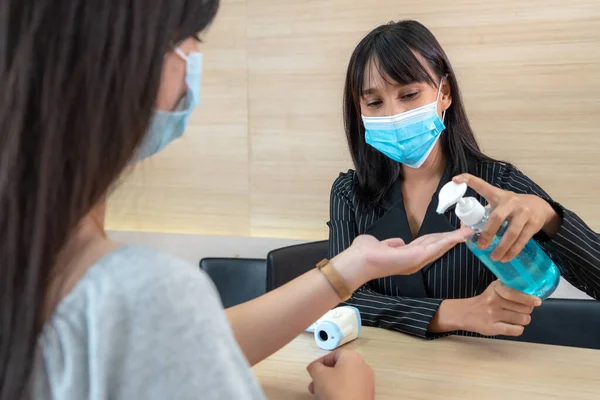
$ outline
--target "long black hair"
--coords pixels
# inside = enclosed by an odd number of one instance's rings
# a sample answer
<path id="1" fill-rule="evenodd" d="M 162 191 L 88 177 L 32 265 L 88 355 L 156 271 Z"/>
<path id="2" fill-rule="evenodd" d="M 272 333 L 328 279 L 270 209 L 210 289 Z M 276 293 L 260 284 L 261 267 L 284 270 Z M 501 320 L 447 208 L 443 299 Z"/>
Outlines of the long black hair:
<path id="1" fill-rule="evenodd" d="M 348 144 L 355 167 L 358 184 L 357 195 L 364 201 L 370 204 L 377 204 L 386 192 L 398 179 L 402 179 L 401 165 L 365 143 L 365 131 L 361 117 L 360 104 L 367 65 L 372 62 L 376 63 L 379 71 L 398 83 L 405 85 L 416 82 L 437 86 L 441 78 L 445 76 L 451 88 L 452 103 L 446 112 L 445 121 L 446 128 L 440 139 L 442 150 L 446 155 L 452 175 L 468 172 L 468 166 L 471 161 L 484 160 L 492 160 L 481 152 L 467 118 L 456 77 L 447 56 L 434 36 L 427 28 L 417 21 L 408 20 L 382 25 L 373 30 L 358 44 L 351 57 L 347 71 L 343 103 L 344 123 Z M 421 56 L 435 76 L 431 76 L 426 67 L 420 62 L 415 53 Z"/>
<path id="2" fill-rule="evenodd" d="M 171 44 L 203 31 L 215 17 L 219 0 L 0 0 L 0 400 L 15 400 L 30 396 L 30 381 L 37 340 L 43 325 L 43 310 L 50 280 L 59 266 L 55 265 L 57 256 L 81 219 L 100 201 L 130 161 L 147 128 L 158 91 L 164 57 Z"/>

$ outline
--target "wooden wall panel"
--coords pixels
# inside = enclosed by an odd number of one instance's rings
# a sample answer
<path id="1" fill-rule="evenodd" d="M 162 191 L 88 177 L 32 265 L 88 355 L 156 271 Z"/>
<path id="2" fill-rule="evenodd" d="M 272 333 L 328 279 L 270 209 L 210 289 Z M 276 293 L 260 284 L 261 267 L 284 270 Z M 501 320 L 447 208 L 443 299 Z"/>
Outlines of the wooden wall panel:
<path id="1" fill-rule="evenodd" d="M 469 116 L 486 153 L 516 164 L 562 203 L 576 211 L 595 228 L 600 231 L 600 211 L 598 207 L 600 165 L 597 161 L 600 149 L 600 2 L 593 0 L 560 1 L 546 0 L 491 2 L 460 0 L 451 2 L 379 0 L 376 7 L 367 2 L 343 0 L 233 0 L 226 1 L 216 24 L 207 37 L 205 82 L 202 105 L 187 136 L 128 177 L 111 202 L 110 227 L 120 229 L 318 239 L 325 237 L 330 185 L 339 172 L 351 167 L 341 120 L 342 89 L 346 66 L 354 46 L 371 29 L 390 20 L 417 18 L 433 31 L 449 55 L 458 76 Z"/>
<path id="2" fill-rule="evenodd" d="M 108 216 L 108 228 L 118 230 L 152 231 L 180 233 L 237 235 L 244 236 L 250 235 L 249 180 L 248 174 L 247 89 L 246 1 L 222 0 L 222 7 L 216 21 L 204 38 L 204 67 L 201 98 L 201 105 L 192 118 L 190 126 L 183 138 L 174 142 L 159 154 L 138 165 L 128 174 L 111 199 Z"/>

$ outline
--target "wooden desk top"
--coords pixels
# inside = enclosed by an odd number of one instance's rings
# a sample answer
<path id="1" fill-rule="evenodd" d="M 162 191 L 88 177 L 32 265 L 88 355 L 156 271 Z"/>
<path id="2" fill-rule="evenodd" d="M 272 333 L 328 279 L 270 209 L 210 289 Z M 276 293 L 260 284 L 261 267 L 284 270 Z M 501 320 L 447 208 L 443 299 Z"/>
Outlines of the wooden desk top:
<path id="1" fill-rule="evenodd" d="M 427 341 L 394 332 L 371 328 L 363 328 L 361 337 L 347 346 L 359 351 L 376 373 L 376 399 L 459 399 L 463 400 L 504 399 L 516 400 L 531 399 L 600 399 L 600 351 L 497 340 L 453 336 L 433 341 Z M 262 385 L 268 399 L 313 399 L 307 390 L 310 379 L 305 368 L 312 361 L 325 354 L 316 346 L 312 334 L 302 334 L 290 344 L 266 360 L 254 367 L 254 371 Z"/>

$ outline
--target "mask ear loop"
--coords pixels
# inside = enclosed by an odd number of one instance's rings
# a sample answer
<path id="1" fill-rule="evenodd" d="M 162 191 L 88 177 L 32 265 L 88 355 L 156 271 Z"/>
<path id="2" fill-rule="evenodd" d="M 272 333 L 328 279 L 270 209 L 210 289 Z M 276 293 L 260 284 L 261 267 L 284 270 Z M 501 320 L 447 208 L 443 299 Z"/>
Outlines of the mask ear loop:
<path id="1" fill-rule="evenodd" d="M 178 47 L 177 47 L 173 49 L 176 54 L 185 61 L 189 60 L 188 59 L 187 55 Z"/>
<path id="2" fill-rule="evenodd" d="M 185 62 L 186 62 L 186 68 L 189 68 L 188 64 L 187 66 L 188 60 L 188 56 L 178 47 L 173 47 L 173 51 Z M 186 80 L 187 82 L 187 79 Z"/>
<path id="3" fill-rule="evenodd" d="M 438 91 L 438 93 L 436 101 L 436 106 L 439 101 L 440 96 L 441 94 L 441 90 L 445 77 L 444 75 L 440 80 Z M 445 120 L 446 110 L 444 110 L 443 113 L 442 118 L 442 122 L 446 121 Z"/>

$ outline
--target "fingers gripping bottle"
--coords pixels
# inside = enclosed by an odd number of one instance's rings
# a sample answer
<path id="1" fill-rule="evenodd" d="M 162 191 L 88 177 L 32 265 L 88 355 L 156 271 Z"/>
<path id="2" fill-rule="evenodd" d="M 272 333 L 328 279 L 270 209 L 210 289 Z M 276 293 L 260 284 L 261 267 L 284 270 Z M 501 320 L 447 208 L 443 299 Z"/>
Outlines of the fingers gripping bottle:
<path id="1" fill-rule="evenodd" d="M 529 240 L 522 251 L 513 259 L 506 263 L 491 260 L 491 254 L 499 243 L 509 224 L 508 220 L 503 223 L 488 247 L 484 249 L 479 248 L 477 242 L 493 209 L 483 207 L 474 197 L 463 198 L 468 188 L 465 183 L 457 184 L 449 181 L 440 191 L 439 196 L 438 214 L 444 214 L 451 206 L 456 205 L 455 213 L 464 225 L 472 229 L 475 233 L 467 240 L 466 245 L 501 282 L 507 286 L 525 293 L 545 299 L 551 295 L 557 287 L 560 279 L 560 273 L 558 267 L 538 244 L 533 239 Z"/>

